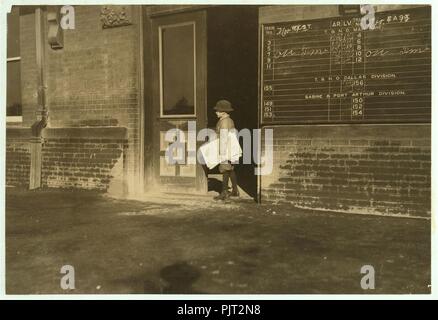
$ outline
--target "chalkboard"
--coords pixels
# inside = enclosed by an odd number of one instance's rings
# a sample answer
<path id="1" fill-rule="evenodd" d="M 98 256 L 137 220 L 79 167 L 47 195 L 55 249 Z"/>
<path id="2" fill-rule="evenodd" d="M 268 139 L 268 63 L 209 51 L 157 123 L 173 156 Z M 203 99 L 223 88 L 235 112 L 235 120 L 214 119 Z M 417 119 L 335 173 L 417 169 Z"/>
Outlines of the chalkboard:
<path id="1" fill-rule="evenodd" d="M 362 15 L 314 20 L 286 22 L 262 25 L 261 120 L 262 124 L 317 123 L 340 123 L 431 122 L 431 27 L 430 6 L 417 8 L 375 13 L 374 29 L 367 29 L 361 23 Z"/>

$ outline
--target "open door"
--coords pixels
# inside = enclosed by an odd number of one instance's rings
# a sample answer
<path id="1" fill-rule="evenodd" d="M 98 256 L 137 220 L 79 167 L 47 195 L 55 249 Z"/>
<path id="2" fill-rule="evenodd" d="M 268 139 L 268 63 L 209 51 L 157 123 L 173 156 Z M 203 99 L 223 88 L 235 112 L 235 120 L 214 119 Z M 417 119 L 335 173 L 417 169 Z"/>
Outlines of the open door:
<path id="1" fill-rule="evenodd" d="M 207 25 L 208 45 L 207 53 L 208 73 L 207 87 L 208 95 L 208 126 L 213 129 L 218 120 L 213 108 L 217 100 L 224 99 L 231 101 L 235 110 L 231 115 L 238 130 L 247 129 L 251 131 L 258 128 L 258 10 L 258 6 L 245 5 L 241 6 L 232 5 L 230 6 L 215 6 L 208 9 L 207 13 L 208 27 Z M 256 200 L 257 194 L 257 177 L 254 173 L 255 164 L 240 164 L 235 167 L 239 187 L 247 194 Z M 209 172 L 210 184 L 210 189 L 220 192 L 222 178 L 216 168 Z M 219 177 L 211 179 L 215 176 Z"/>
<path id="2" fill-rule="evenodd" d="M 206 14 L 202 10 L 194 12 L 173 14 L 166 16 L 153 18 L 151 27 L 152 37 L 152 99 L 151 118 L 147 120 L 152 127 L 152 169 L 154 188 L 163 191 L 174 192 L 207 193 L 207 179 L 203 167 L 197 163 L 196 154 L 189 153 L 187 148 L 187 133 L 189 120 L 196 124 L 196 129 L 206 128 Z M 186 144 L 185 154 L 177 156 L 184 159 L 185 164 L 176 163 L 171 165 L 166 159 L 165 151 L 170 143 L 165 141 L 165 134 L 170 129 L 179 129 L 185 133 L 185 139 L 180 140 Z"/>

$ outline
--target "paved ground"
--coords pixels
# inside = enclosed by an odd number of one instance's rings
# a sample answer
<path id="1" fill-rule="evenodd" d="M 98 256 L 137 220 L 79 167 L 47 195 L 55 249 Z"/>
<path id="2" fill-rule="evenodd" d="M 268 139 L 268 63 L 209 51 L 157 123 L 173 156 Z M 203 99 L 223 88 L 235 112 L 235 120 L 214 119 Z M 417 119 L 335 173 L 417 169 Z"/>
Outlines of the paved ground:
<path id="1" fill-rule="evenodd" d="M 87 192 L 40 191 L 36 192 L 8 188 L 6 200 L 7 257 L 7 293 L 65 293 L 60 287 L 60 267 L 69 264 L 75 267 L 76 289 L 70 293 L 428 293 L 430 280 L 430 220 L 354 215 L 306 211 L 287 206 L 274 206 L 258 205 L 247 200 L 218 204 L 209 200 L 171 197 L 145 202 L 110 199 L 98 194 Z M 376 290 L 365 291 L 360 288 L 360 267 L 366 264 L 374 265 L 376 273 Z"/>

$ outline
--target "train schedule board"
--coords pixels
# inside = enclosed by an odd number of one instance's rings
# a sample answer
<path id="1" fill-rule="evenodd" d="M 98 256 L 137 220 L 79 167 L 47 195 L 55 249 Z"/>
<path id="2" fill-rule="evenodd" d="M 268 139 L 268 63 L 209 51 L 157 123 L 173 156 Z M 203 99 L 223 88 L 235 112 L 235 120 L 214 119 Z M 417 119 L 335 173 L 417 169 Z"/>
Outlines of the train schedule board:
<path id="1" fill-rule="evenodd" d="M 262 49 L 261 74 L 261 124 L 344 123 L 431 123 L 431 25 L 430 6 L 392 11 L 376 12 L 373 29 L 364 27 L 362 14 L 333 18 L 315 20 L 283 22 L 262 25 L 261 40 Z"/>

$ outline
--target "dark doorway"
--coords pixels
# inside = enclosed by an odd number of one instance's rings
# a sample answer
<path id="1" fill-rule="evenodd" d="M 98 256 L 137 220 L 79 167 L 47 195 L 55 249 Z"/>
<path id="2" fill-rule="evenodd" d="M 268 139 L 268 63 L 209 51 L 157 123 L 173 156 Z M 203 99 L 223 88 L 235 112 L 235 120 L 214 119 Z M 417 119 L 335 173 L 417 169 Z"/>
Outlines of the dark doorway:
<path id="1" fill-rule="evenodd" d="M 233 6 L 222 6 L 212 7 L 207 10 L 207 113 L 208 127 L 214 128 L 217 120 L 213 107 L 218 100 L 226 99 L 232 102 L 235 110 L 231 115 L 238 130 L 245 128 L 252 130 L 258 128 L 258 6 Z M 239 186 L 255 200 L 257 196 L 257 177 L 254 173 L 254 163 L 250 164 L 240 164 L 236 166 L 236 173 L 238 178 Z M 217 173 L 215 170 L 209 173 Z"/>

